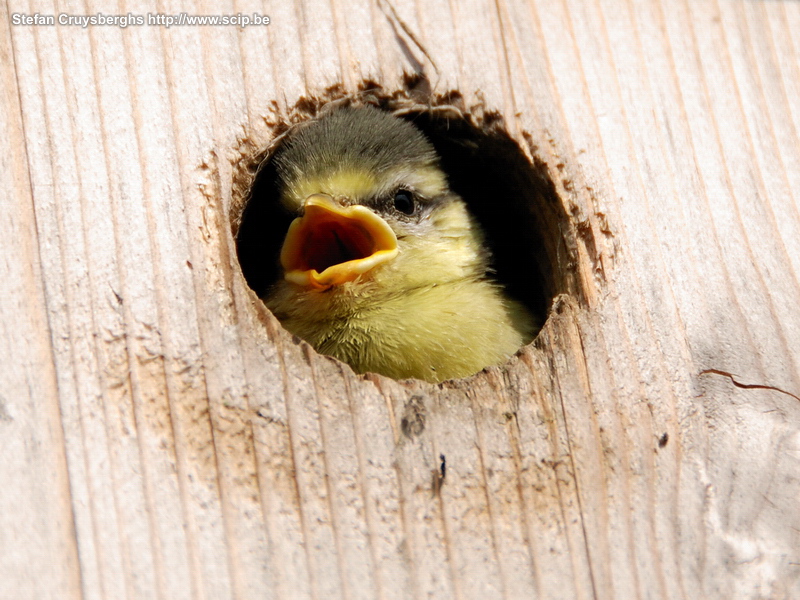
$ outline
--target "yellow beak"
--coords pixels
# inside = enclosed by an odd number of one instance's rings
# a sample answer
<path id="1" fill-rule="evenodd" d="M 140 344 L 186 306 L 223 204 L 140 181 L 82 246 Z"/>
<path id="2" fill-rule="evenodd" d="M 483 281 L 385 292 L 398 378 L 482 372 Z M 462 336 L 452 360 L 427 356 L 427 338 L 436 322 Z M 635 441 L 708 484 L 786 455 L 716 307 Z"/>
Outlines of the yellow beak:
<path id="1" fill-rule="evenodd" d="M 322 290 L 353 280 L 377 266 L 394 258 L 398 253 L 396 236 L 386 221 L 364 206 L 358 205 L 342 207 L 326 194 L 315 194 L 308 197 L 304 204 L 304 215 L 291 222 L 279 257 L 285 273 L 285 279 L 296 284 Z"/>

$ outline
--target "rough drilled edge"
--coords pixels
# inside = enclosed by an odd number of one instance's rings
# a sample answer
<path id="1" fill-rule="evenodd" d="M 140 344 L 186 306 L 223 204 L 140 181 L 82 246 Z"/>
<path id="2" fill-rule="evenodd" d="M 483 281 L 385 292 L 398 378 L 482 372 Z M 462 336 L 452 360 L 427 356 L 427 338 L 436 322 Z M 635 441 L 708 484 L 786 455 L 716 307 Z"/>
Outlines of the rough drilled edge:
<path id="1" fill-rule="evenodd" d="M 232 238 L 236 239 L 244 210 L 250 198 L 250 190 L 261 169 L 288 135 L 297 127 L 305 126 L 336 107 L 372 105 L 401 117 L 416 113 L 435 113 L 463 121 L 471 128 L 489 134 L 500 132 L 515 141 L 534 171 L 545 179 L 554 203 L 550 210 L 559 215 L 551 222 L 553 242 L 547 250 L 551 257 L 553 294 L 541 328 L 552 316 L 554 307 L 567 296 L 575 302 L 576 307 L 591 309 L 597 291 L 586 286 L 603 284 L 607 276 L 602 266 L 603 242 L 596 239 L 596 228 L 606 237 L 614 238 L 604 215 L 592 213 L 596 191 L 589 187 L 577 189 L 575 183 L 583 180 L 580 176 L 572 177 L 570 167 L 562 158 L 552 164 L 540 156 L 534 135 L 524 130 L 518 135 L 512 134 L 502 113 L 487 106 L 479 92 L 475 94 L 476 101 L 468 104 L 463 94 L 455 90 L 434 93 L 425 75 L 405 75 L 403 89 L 388 90 L 373 80 L 366 79 L 360 83 L 356 92 L 349 92 L 341 85 L 332 86 L 319 93 L 310 93 L 302 97 L 283 114 L 277 102 L 272 103 L 269 113 L 262 116 L 260 122 L 246 130 L 232 153 L 232 187 L 229 220 Z M 271 321 L 271 314 L 252 290 L 245 284 L 261 322 Z M 542 337 L 537 335 L 530 344 L 544 351 Z M 238 260 L 234 258 L 230 267 L 244 279 Z M 588 279 L 585 273 L 594 273 L 594 279 Z"/>

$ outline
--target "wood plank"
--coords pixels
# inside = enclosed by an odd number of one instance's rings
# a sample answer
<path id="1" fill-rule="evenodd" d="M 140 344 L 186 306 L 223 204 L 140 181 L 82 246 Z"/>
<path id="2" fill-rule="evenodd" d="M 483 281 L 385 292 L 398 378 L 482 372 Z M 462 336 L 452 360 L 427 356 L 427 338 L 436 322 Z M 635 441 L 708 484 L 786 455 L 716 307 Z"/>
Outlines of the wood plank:
<path id="1" fill-rule="evenodd" d="M 3 11 L 0 183 L 3 187 L 0 328 L 0 428 L 5 455 L 0 464 L 0 546 L 0 596 L 108 598 L 790 598 L 800 596 L 800 478 L 800 207 L 800 4 L 793 2 L 618 0 L 415 2 L 312 0 L 267 3 L 251 0 L 197 6 L 174 0 L 157 5 L 161 14 L 268 14 L 269 26 L 31 26 L 10 24 L 10 14 L 146 14 L 157 9 L 143 0 L 118 5 L 11 0 Z M 556 297 L 539 338 L 506 365 L 441 386 L 358 375 L 287 334 L 246 284 L 236 261 L 234 228 L 255 160 L 281 127 L 311 113 L 317 104 L 368 88 L 425 103 L 451 102 L 480 119 L 496 114 L 526 155 L 544 164 L 559 198 L 551 233 Z M 408 90 L 410 73 L 428 77 L 433 97 L 422 84 Z"/>

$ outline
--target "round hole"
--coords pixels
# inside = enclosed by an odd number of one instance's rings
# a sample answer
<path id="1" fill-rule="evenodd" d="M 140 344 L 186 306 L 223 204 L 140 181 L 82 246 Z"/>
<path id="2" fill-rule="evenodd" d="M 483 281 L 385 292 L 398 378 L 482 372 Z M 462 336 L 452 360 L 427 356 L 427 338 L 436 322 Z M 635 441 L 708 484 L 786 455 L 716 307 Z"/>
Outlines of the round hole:
<path id="1" fill-rule="evenodd" d="M 564 233 L 573 229 L 564 225 L 568 220 L 544 162 L 529 159 L 521 147 L 504 129 L 499 115 L 485 113 L 477 118 L 450 106 L 423 107 L 388 97 L 371 103 L 413 124 L 424 134 L 435 148 L 451 189 L 461 197 L 483 230 L 490 255 L 490 276 L 503 286 L 509 296 L 524 305 L 534 317 L 538 329 L 544 322 L 552 300 L 557 294 L 576 290 L 573 269 L 564 266 L 563 257 L 571 254 Z M 276 165 L 271 159 L 282 146 L 280 136 L 273 145 L 258 158 L 258 167 L 239 219 L 234 219 L 238 257 L 246 282 L 263 299 L 283 276 L 279 258 L 288 227 L 298 215 L 290 213 L 280 201 Z M 413 212 L 410 200 L 399 189 L 394 200 L 401 212 Z M 451 102 L 458 95 L 452 92 L 439 102 Z M 280 128 L 281 133 L 291 129 L 284 123 Z"/>

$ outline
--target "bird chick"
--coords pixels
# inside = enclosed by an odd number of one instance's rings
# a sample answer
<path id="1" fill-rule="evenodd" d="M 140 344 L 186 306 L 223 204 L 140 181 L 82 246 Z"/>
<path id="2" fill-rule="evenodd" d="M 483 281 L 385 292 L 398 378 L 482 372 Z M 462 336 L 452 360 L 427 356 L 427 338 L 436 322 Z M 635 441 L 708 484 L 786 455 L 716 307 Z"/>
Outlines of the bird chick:
<path id="1" fill-rule="evenodd" d="M 482 232 L 461 198 L 450 189 L 433 146 L 416 126 L 373 107 L 340 108 L 300 127 L 287 138 L 273 158 L 277 168 L 280 199 L 285 208 L 297 215 L 289 227 L 280 255 L 283 278 L 270 288 L 264 300 L 286 329 L 310 343 L 318 351 L 348 363 L 357 373 L 374 372 L 398 379 L 417 378 L 434 382 L 471 375 L 487 366 L 502 363 L 532 338 L 534 324 L 531 315 L 521 304 L 507 297 L 501 287 L 489 277 L 489 257 Z"/>

